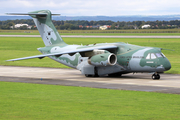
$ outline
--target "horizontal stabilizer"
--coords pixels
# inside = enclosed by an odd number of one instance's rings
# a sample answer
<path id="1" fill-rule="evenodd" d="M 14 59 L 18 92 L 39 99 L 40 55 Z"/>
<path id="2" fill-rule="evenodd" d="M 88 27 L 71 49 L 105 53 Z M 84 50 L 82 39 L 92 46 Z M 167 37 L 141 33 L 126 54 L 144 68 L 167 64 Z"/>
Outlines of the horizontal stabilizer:
<path id="1" fill-rule="evenodd" d="M 34 15 L 43 16 L 47 16 L 49 14 L 47 13 L 5 13 L 8 15 Z M 54 16 L 59 16 L 61 14 L 50 14 Z"/>

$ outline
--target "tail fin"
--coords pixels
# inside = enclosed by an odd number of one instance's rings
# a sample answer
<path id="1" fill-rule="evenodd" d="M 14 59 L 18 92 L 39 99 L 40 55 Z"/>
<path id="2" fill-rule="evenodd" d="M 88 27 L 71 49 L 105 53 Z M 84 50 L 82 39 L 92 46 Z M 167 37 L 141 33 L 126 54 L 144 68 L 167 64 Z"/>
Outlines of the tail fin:
<path id="1" fill-rule="evenodd" d="M 38 13 L 37 15 L 29 15 L 34 18 L 33 19 L 36 25 L 41 36 L 43 40 L 45 45 L 47 46 L 57 44 L 65 44 L 65 43 L 54 26 L 52 22 L 51 16 L 52 16 L 50 11 L 48 10 L 40 10 L 42 11 L 38 11 L 30 12 L 31 14 L 36 13 L 34 14 Z M 44 13 L 47 15 L 38 15 L 38 14 L 42 14 L 40 13 Z"/>
<path id="2" fill-rule="evenodd" d="M 66 45 L 66 44 L 63 40 L 54 26 L 52 22 L 52 15 L 58 15 L 56 14 L 51 14 L 51 11 L 47 10 L 39 10 L 41 11 L 36 11 L 30 12 L 27 14 L 19 13 L 21 14 L 12 13 L 9 15 L 30 15 L 33 19 L 43 40 L 46 47 L 47 46 L 53 45 L 57 44 Z"/>

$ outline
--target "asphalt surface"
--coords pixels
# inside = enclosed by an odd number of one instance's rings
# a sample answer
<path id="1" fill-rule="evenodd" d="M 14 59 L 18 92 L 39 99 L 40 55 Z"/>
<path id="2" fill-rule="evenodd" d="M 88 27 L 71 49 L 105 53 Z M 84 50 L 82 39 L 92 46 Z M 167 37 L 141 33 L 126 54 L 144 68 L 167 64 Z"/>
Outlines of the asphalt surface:
<path id="1" fill-rule="evenodd" d="M 61 35 L 61 37 L 65 37 L 76 38 L 180 38 L 180 36 L 107 36 L 109 35 L 105 36 L 107 35 L 101 35 L 103 36 L 99 35 L 95 36 L 97 35 Z M 0 37 L 42 37 L 39 35 L 0 35 Z"/>
<path id="2" fill-rule="evenodd" d="M 115 78 L 104 76 L 106 77 L 91 78 L 87 78 L 83 75 L 77 70 L 71 69 L 64 69 L 46 68 L 24 67 L 1 66 L 0 66 L 0 81 L 13 82 L 33 83 L 40 84 L 64 85 L 69 86 L 78 86 L 87 87 L 102 88 L 111 89 L 130 90 L 141 91 L 158 92 L 169 93 L 180 94 L 180 75 L 178 75 L 162 74 L 160 80 L 152 80 L 151 78 L 151 74 L 127 74 L 120 77 L 113 77 Z M 80 37 L 85 38 L 89 37 L 94 38 L 180 38 L 180 36 L 104 36 L 82 35 L 60 35 L 63 37 Z M 0 37 L 40 37 L 40 35 L 0 35 Z"/>
<path id="3" fill-rule="evenodd" d="M 0 81 L 13 82 L 21 82 L 25 83 L 44 84 L 60 85 L 71 86 L 78 86 L 87 87 L 98 88 L 111 89 L 128 90 L 141 91 L 154 92 L 171 93 L 176 94 L 180 94 L 180 75 L 165 74 L 161 74 L 161 79 L 159 80 L 152 80 L 151 78 L 151 74 L 144 73 L 132 74 L 126 74 L 120 77 L 106 77 L 108 76 L 102 77 L 88 77 L 88 78 L 81 74 L 80 71 L 73 69 L 66 69 L 48 68 L 26 67 L 20 67 L 4 66 L 0 66 Z"/>

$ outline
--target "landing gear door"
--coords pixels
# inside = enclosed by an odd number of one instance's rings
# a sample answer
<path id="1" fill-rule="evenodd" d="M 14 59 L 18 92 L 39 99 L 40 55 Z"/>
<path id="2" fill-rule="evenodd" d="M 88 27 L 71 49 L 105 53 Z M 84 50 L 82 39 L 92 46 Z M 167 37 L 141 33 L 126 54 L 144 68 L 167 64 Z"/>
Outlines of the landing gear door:
<path id="1" fill-rule="evenodd" d="M 79 59 L 79 63 L 78 64 L 77 69 L 81 71 L 82 74 L 94 75 L 94 66 L 88 64 L 88 57 L 82 57 Z"/>

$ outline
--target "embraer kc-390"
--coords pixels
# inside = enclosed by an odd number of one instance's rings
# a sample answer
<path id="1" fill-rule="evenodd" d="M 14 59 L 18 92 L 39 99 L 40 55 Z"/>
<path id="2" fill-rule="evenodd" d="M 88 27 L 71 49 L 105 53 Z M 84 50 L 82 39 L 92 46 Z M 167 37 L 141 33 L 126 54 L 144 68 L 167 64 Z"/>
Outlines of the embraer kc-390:
<path id="1" fill-rule="evenodd" d="M 53 14 L 48 10 L 41 10 L 39 11 L 30 12 L 26 14 L 22 13 L 11 13 L 8 15 L 28 15 L 32 17 L 35 23 L 44 42 L 45 46 L 37 49 L 43 54 L 28 57 L 13 59 L 6 61 L 13 61 L 29 59 L 36 58 L 41 58 L 48 57 L 56 61 L 73 68 L 80 70 L 82 74 L 83 74 L 87 77 L 95 77 L 107 75 L 110 76 L 120 76 L 123 74 L 130 73 L 145 72 L 152 73 L 152 79 L 160 79 L 159 73 L 163 73 L 171 68 L 171 65 L 169 61 L 162 52 L 161 53 L 162 48 L 150 47 L 146 47 L 128 44 L 122 42 L 112 43 L 101 43 L 88 45 L 82 46 L 84 45 L 69 45 L 65 43 L 54 26 L 52 22 L 52 15 L 59 15 L 57 14 Z"/>

